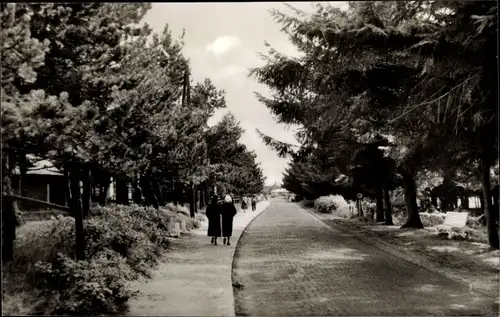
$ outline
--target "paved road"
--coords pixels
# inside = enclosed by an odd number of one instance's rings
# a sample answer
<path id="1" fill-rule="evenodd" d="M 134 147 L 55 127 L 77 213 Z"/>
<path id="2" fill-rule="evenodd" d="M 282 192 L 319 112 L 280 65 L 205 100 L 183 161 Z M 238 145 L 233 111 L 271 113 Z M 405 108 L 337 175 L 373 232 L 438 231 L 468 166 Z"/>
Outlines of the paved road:
<path id="1" fill-rule="evenodd" d="M 466 286 L 368 245 L 353 237 L 356 233 L 347 233 L 326 225 L 314 216 L 294 204 L 286 202 L 276 202 L 249 225 L 239 241 L 233 265 L 233 280 L 236 315 L 266 316 L 275 315 L 302 315 L 395 316 L 476 315 L 499 316 L 494 299 L 472 291 Z"/>

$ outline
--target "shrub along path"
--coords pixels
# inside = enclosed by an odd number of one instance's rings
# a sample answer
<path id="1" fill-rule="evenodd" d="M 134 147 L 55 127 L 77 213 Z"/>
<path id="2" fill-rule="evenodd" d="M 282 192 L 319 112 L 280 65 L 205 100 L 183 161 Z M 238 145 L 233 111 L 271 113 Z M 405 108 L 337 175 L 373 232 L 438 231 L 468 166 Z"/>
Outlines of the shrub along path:
<path id="1" fill-rule="evenodd" d="M 210 240 L 206 235 L 207 221 L 203 221 L 201 227 L 172 241 L 171 248 L 166 255 L 165 261 L 161 263 L 153 274 L 153 278 L 132 283 L 132 289 L 140 292 L 138 296 L 128 301 L 130 305 L 129 315 L 194 316 L 234 316 L 234 307 L 233 292 L 231 280 L 231 268 L 236 244 L 242 232 L 252 219 L 269 206 L 269 202 L 265 201 L 258 203 L 256 212 L 247 209 L 246 212 L 240 210 L 235 217 L 233 235 L 230 246 L 223 245 L 221 240 L 217 246 L 211 245 Z"/>

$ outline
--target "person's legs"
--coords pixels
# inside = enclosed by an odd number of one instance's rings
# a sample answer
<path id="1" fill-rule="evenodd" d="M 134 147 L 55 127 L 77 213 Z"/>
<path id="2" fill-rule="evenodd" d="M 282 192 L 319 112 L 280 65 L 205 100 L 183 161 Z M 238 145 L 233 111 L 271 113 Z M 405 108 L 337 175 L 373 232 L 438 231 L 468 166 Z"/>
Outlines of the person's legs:
<path id="1" fill-rule="evenodd" d="M 214 244 L 215 238 L 216 237 L 211 237 L 211 244 Z"/>
<path id="2" fill-rule="evenodd" d="M 214 245 L 217 245 L 217 237 L 214 237 Z"/>
<path id="3" fill-rule="evenodd" d="M 224 237 L 223 239 L 223 243 L 225 246 L 226 242 L 226 237 Z"/>
<path id="4" fill-rule="evenodd" d="M 230 237 L 227 237 L 227 244 L 229 247 L 230 243 Z"/>

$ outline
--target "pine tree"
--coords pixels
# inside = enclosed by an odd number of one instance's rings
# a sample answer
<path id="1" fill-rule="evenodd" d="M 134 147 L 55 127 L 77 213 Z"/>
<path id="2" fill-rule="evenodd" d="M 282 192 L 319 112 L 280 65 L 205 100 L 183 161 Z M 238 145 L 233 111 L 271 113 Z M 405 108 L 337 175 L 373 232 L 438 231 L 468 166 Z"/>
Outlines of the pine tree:
<path id="1" fill-rule="evenodd" d="M 3 196 L 13 194 L 11 181 L 13 173 L 20 155 L 24 154 L 23 149 L 23 143 L 24 135 L 31 132 L 23 128 L 23 110 L 18 105 L 19 101 L 28 98 L 21 91 L 24 85 L 34 82 L 37 78 L 36 70 L 43 65 L 48 43 L 40 41 L 32 37 L 30 30 L 32 11 L 23 4 L 10 3 L 1 6 L 0 18 L 2 43 L 2 61 L 1 114 L 2 122 L 1 126 L 2 152 L 2 262 L 10 262 L 13 258 L 13 245 L 16 234 L 16 226 L 21 222 L 16 202 Z"/>
<path id="2" fill-rule="evenodd" d="M 277 11 L 272 13 L 278 22 L 282 23 L 292 42 L 305 55 L 300 58 L 288 58 L 271 49 L 267 57 L 269 61 L 267 66 L 253 71 L 260 81 L 275 89 L 273 99 L 260 98 L 283 122 L 300 123 L 304 128 L 302 144 L 319 142 L 326 131 L 334 137 L 336 148 L 362 137 L 372 138 L 377 132 L 394 136 L 397 144 L 387 153 L 397 162 L 396 167 L 403 177 L 406 191 L 409 218 L 406 227 L 421 227 L 416 204 L 415 175 L 418 169 L 432 162 L 449 149 L 456 154 L 457 138 L 474 139 L 494 121 L 494 116 L 482 116 L 487 113 L 493 114 L 490 103 L 473 102 L 484 97 L 494 100 L 495 94 L 489 92 L 494 82 L 492 73 L 482 63 L 486 60 L 493 62 L 493 55 L 483 48 L 492 47 L 495 21 L 492 17 L 496 9 L 494 3 L 446 2 L 415 1 L 402 3 L 392 2 L 351 2 L 349 11 L 343 12 L 335 8 L 320 5 L 314 15 L 287 16 Z M 494 138 L 487 138 L 483 131 L 483 141 L 495 147 Z M 484 171 L 491 165 L 491 159 L 485 164 Z M 354 137 L 344 137 L 354 131 Z M 473 149 L 469 154 L 478 157 Z"/>

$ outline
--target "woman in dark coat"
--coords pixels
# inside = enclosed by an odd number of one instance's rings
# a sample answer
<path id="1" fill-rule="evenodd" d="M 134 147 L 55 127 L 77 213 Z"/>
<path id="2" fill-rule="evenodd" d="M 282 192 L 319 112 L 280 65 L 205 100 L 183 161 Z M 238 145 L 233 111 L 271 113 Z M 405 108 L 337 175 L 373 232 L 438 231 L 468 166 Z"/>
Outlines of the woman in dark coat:
<path id="1" fill-rule="evenodd" d="M 221 226 L 220 205 L 218 205 L 218 200 L 217 196 L 212 196 L 211 202 L 206 208 L 206 215 L 208 219 L 208 230 L 207 234 L 211 239 L 211 244 L 217 245 L 217 238 L 221 236 Z"/>
<path id="2" fill-rule="evenodd" d="M 233 223 L 233 219 L 237 212 L 235 207 L 230 196 L 225 196 L 225 201 L 220 207 L 222 218 L 222 234 L 224 238 L 223 243 L 229 245 L 230 245 L 230 238 L 232 235 Z"/>

